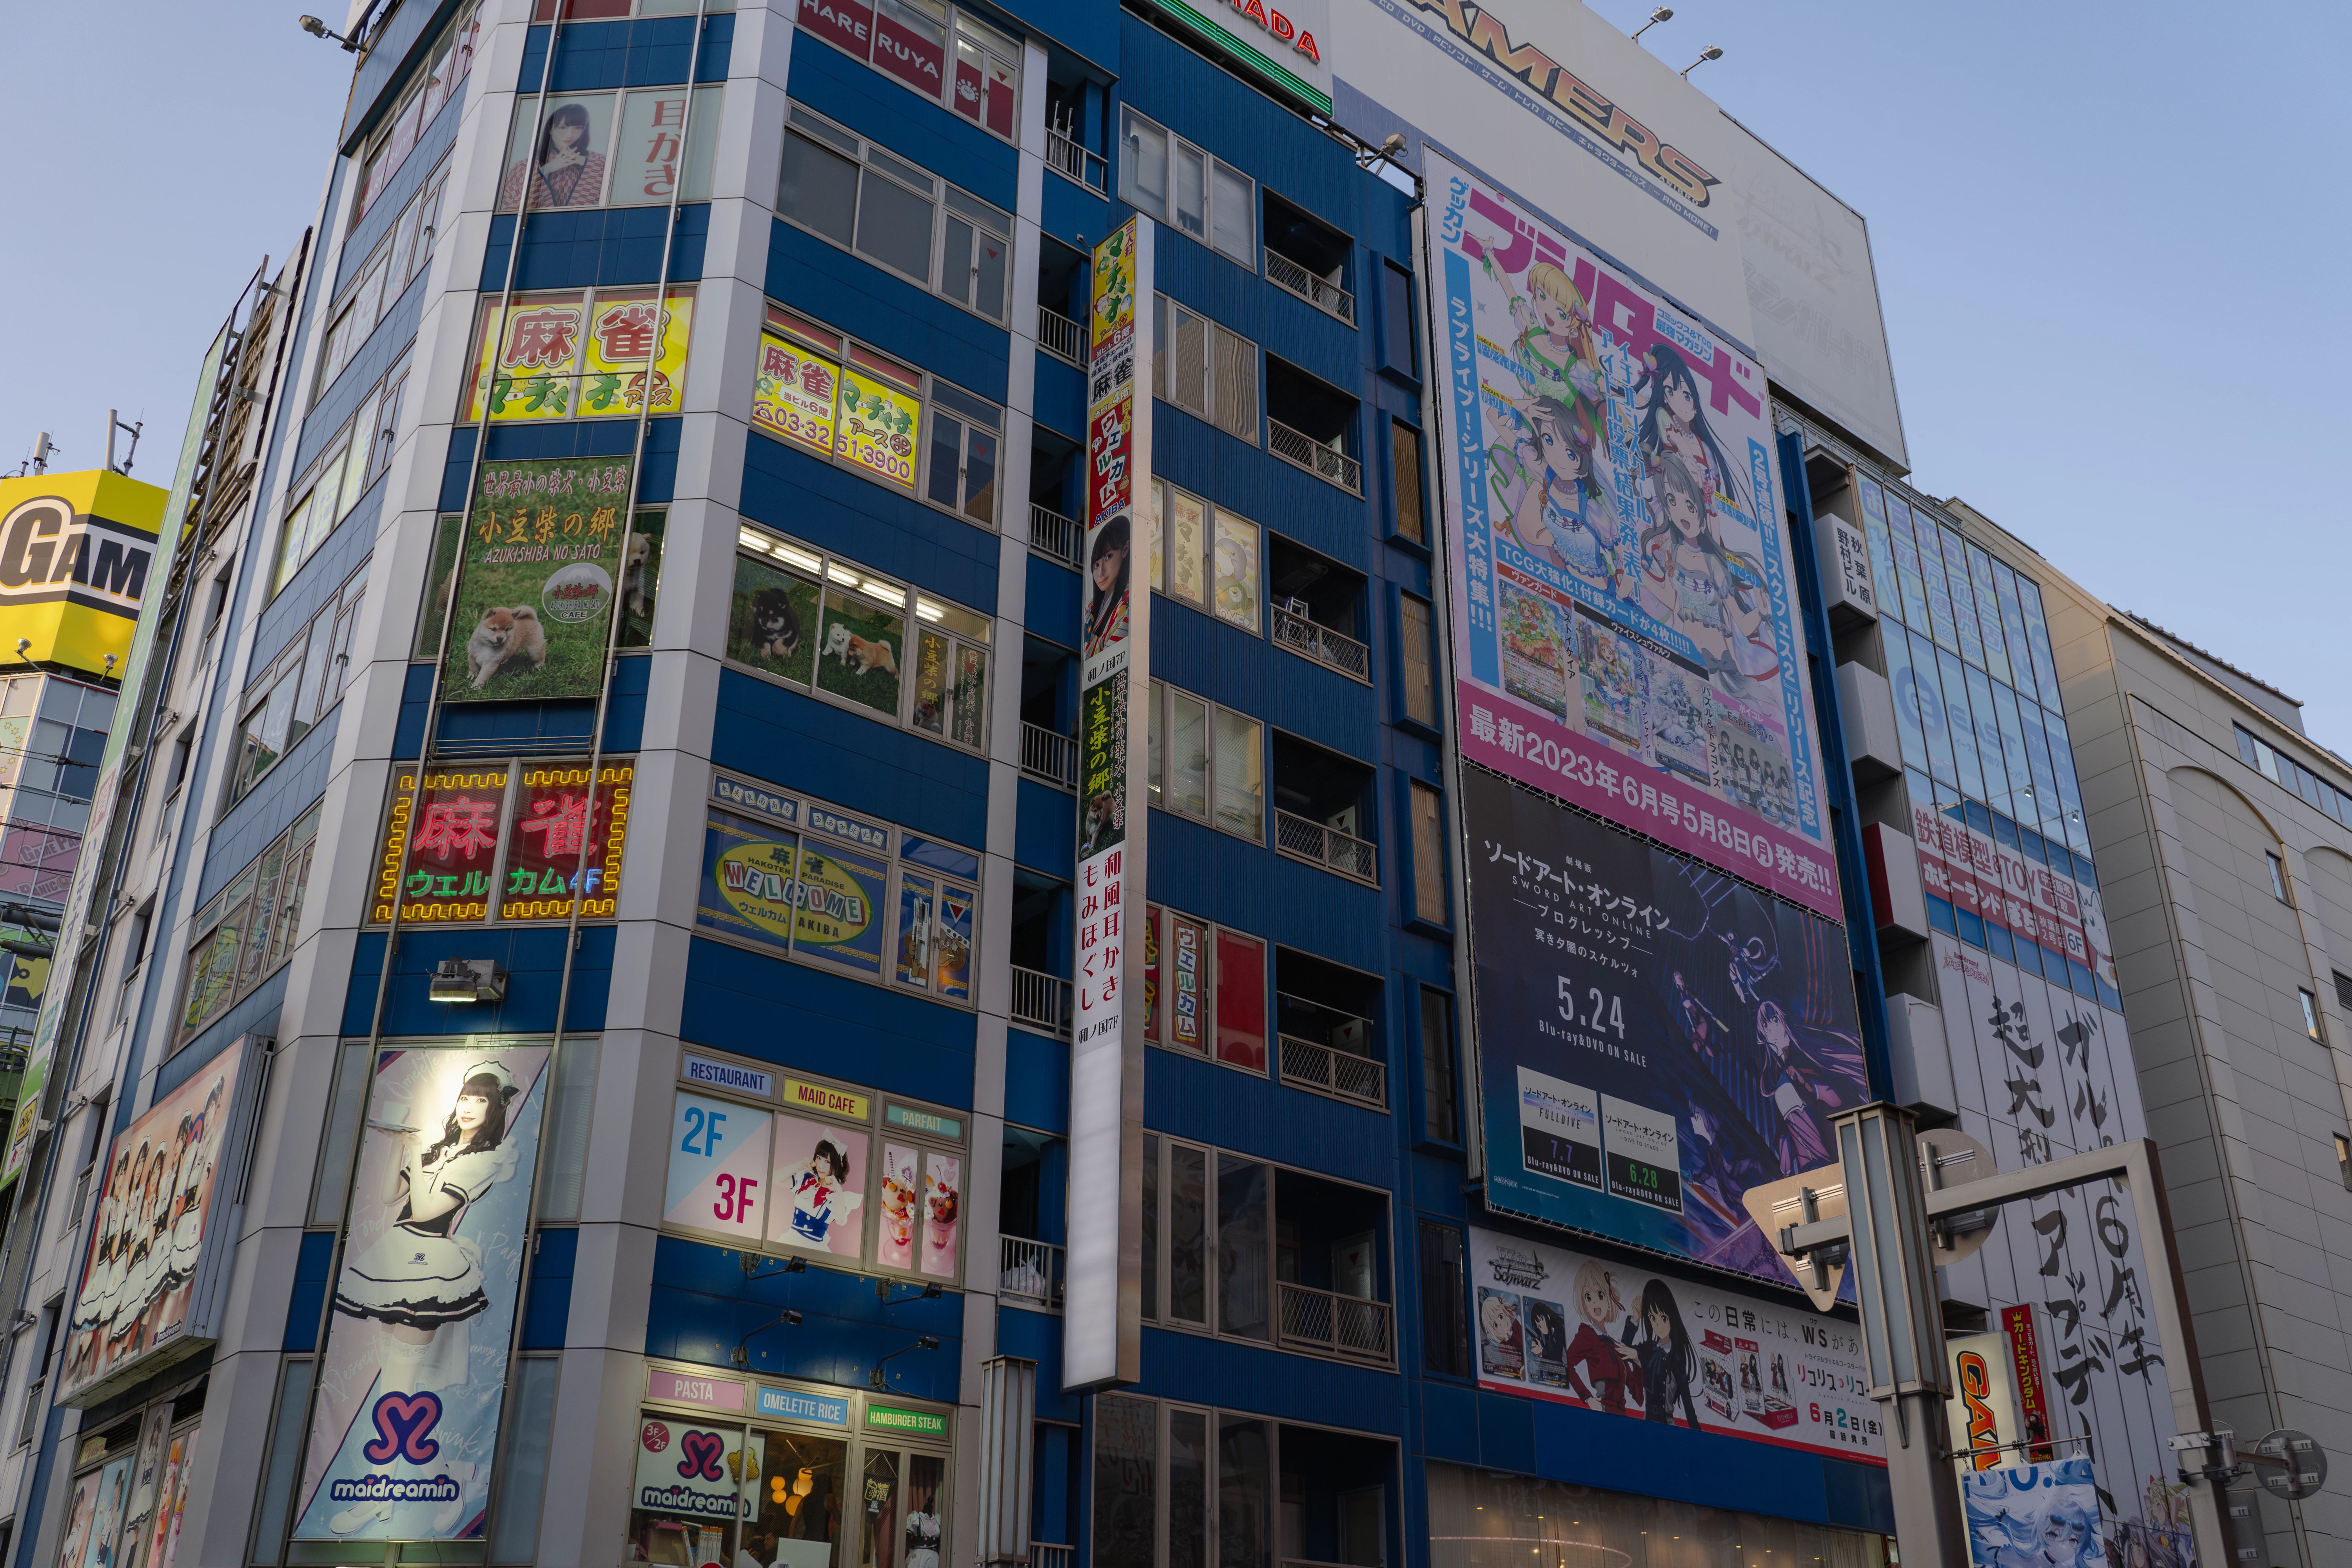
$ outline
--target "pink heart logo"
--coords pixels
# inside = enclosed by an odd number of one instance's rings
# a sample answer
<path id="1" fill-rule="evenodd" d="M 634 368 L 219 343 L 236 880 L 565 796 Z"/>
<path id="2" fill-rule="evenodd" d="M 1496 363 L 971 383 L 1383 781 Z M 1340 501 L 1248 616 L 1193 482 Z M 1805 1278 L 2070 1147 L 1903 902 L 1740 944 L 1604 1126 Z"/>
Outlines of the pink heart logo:
<path id="1" fill-rule="evenodd" d="M 371 1415 L 378 1437 L 363 1447 L 363 1456 L 372 1464 L 385 1464 L 400 1457 L 417 1466 L 430 1463 L 438 1454 L 439 1444 L 428 1436 L 443 1415 L 442 1402 L 434 1392 L 419 1392 L 414 1395 L 393 1391 L 379 1397 Z"/>
<path id="2" fill-rule="evenodd" d="M 723 1467 L 724 1439 L 716 1433 L 689 1431 L 682 1435 L 679 1443 L 682 1457 L 677 1465 L 677 1473 L 685 1479 L 723 1480 L 725 1474 Z"/>

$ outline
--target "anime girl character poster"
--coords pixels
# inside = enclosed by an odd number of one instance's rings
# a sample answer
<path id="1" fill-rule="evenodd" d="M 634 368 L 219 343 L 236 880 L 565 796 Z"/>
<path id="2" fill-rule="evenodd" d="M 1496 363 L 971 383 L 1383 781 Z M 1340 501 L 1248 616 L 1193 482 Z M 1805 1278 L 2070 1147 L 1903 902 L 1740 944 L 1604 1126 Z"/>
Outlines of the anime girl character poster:
<path id="1" fill-rule="evenodd" d="M 1525 1375 L 1526 1346 L 1521 1299 L 1517 1293 L 1481 1287 L 1476 1295 L 1482 1373 L 1517 1379 Z"/>
<path id="2" fill-rule="evenodd" d="M 523 1262 L 544 1109 L 549 1046 L 470 1040 L 458 1045 L 382 1048 L 373 1064 L 341 1266 L 336 1275 L 293 1536 L 307 1541 L 451 1541 L 478 1539 L 482 1531 Z"/>
<path id="3" fill-rule="evenodd" d="M 2074 1458 L 2043 1464 L 1966 1472 L 1961 1477 L 1962 1501 L 1972 1564 L 1977 1568 L 2100 1568 L 2108 1559 L 2101 1531 L 2102 1513 L 2093 1460 Z"/>
<path id="4" fill-rule="evenodd" d="M 1566 226 L 1431 151 L 1425 166 L 1439 267 L 1429 298 L 1443 367 L 1439 449 L 1455 469 L 1446 491 L 1460 724 L 1466 756 L 1838 919 L 1842 914 L 1820 785 L 1764 372 L 1743 347 L 1587 248 Z M 1565 712 L 1526 679 L 1529 597 L 1601 625 L 1682 673 L 1680 691 L 1643 690 L 1654 658 L 1628 658 L 1637 678 L 1597 682 L 1586 669 Z M 1776 755 L 1728 787 L 1711 759 L 1720 727 L 1713 711 L 1694 712 L 1698 689 L 1727 698 L 1779 740 Z M 1674 730 L 1663 750 L 1646 737 Z"/>
<path id="5" fill-rule="evenodd" d="M 861 1255 L 862 1219 L 869 1135 L 851 1126 L 780 1114 L 774 1121 L 769 1242 L 853 1259 Z"/>
<path id="6" fill-rule="evenodd" d="M 196 1346 L 187 1329 L 204 1278 L 200 1272 L 216 1174 L 238 1106 L 239 1073 L 248 1048 L 241 1039 L 162 1098 L 115 1139 L 100 1171 L 93 1237 L 79 1295 L 69 1315 L 65 1373 L 59 1398 L 69 1400 L 124 1376 L 153 1352 Z"/>

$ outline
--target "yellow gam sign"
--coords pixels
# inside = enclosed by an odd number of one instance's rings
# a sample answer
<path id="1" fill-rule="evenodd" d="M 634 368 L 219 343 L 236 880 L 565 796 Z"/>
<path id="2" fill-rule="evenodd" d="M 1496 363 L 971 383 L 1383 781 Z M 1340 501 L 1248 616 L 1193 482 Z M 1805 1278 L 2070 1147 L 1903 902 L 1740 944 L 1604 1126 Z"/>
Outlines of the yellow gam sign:
<path id="1" fill-rule="evenodd" d="M 117 676 L 131 640 L 142 596 L 154 566 L 157 536 L 169 492 L 104 469 L 0 479 L 0 648 L 13 650 L 20 638 L 30 643 L 21 657 L 32 664 L 58 664 L 100 677 Z"/>

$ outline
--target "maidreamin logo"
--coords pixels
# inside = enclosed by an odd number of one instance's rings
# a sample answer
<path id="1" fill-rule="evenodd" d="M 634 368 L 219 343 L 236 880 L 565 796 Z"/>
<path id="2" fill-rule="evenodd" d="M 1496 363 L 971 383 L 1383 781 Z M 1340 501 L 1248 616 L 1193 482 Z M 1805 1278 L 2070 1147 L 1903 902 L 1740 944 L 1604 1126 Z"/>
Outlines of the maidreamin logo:
<path id="1" fill-rule="evenodd" d="M 383 1474 L 372 1473 L 356 1478 L 331 1481 L 329 1489 L 331 1500 L 338 1503 L 374 1501 L 404 1502 L 423 1501 L 444 1502 L 459 1499 L 462 1489 L 459 1483 L 446 1475 L 416 1479 L 404 1479 Z"/>
<path id="2" fill-rule="evenodd" d="M 739 1518 L 740 1500 L 729 1493 L 704 1491 L 676 1485 L 662 1486 L 642 1485 L 638 1490 L 637 1507 L 644 1510 L 721 1519 Z"/>

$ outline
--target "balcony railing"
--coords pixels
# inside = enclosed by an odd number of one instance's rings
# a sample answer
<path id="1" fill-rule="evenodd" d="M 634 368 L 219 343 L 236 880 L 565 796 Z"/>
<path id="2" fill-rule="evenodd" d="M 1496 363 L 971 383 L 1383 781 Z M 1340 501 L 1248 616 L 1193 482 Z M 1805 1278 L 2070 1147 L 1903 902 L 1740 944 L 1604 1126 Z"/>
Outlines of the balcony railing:
<path id="1" fill-rule="evenodd" d="M 1034 502 L 1030 510 L 1030 548 L 1074 568 L 1079 564 L 1080 531 L 1076 521 Z"/>
<path id="2" fill-rule="evenodd" d="M 1344 453 L 1317 442 L 1303 434 L 1268 417 L 1269 447 L 1275 455 L 1357 496 L 1362 494 L 1360 463 Z"/>
<path id="3" fill-rule="evenodd" d="M 1013 965 L 1010 1016 L 1014 1022 L 1025 1024 L 1058 1035 L 1067 1035 L 1071 1027 L 1072 985 L 1068 980 Z"/>
<path id="4" fill-rule="evenodd" d="M 1064 1279 L 1064 1250 L 1061 1247 L 1022 1237 L 1000 1236 L 999 1297 L 1024 1301 L 1058 1312 L 1062 1306 Z"/>
<path id="5" fill-rule="evenodd" d="M 1022 726 L 1020 767 L 1024 773 L 1066 788 L 1076 788 L 1077 769 L 1077 748 L 1074 739 L 1024 721 Z"/>
<path id="6" fill-rule="evenodd" d="M 1281 1082 L 1373 1109 L 1386 1110 L 1385 1064 L 1326 1045 L 1283 1034 L 1277 1039 Z"/>
<path id="7" fill-rule="evenodd" d="M 1048 353 L 1080 369 L 1087 368 L 1090 360 L 1090 346 L 1085 326 L 1040 303 L 1037 312 L 1037 336 L 1040 346 Z"/>
<path id="8" fill-rule="evenodd" d="M 1351 293 L 1310 272 L 1307 268 L 1268 247 L 1264 250 L 1266 279 L 1346 323 L 1355 325 L 1355 304 Z"/>
<path id="9" fill-rule="evenodd" d="M 1033 1541 L 1030 1544 L 1030 1568 L 1074 1568 L 1075 1561 L 1074 1546 Z"/>
<path id="10" fill-rule="evenodd" d="M 1057 132 L 1048 130 L 1046 136 L 1045 162 L 1050 168 L 1099 194 L 1107 191 L 1107 163 L 1103 158 Z"/>
<path id="11" fill-rule="evenodd" d="M 1391 1339 L 1392 1310 L 1390 1305 L 1284 1282 L 1279 1284 L 1280 1341 L 1285 1347 L 1318 1350 L 1368 1363 L 1387 1364 L 1392 1362 Z"/>
<path id="12" fill-rule="evenodd" d="M 1273 614 L 1273 637 L 1276 645 L 1322 663 L 1369 684 L 1369 650 L 1366 645 L 1331 628 L 1322 626 L 1304 614 L 1277 604 Z"/>
<path id="13" fill-rule="evenodd" d="M 1279 810 L 1276 812 L 1276 848 L 1284 854 L 1316 864 L 1342 876 L 1371 885 L 1379 885 L 1376 846 L 1332 827 Z"/>

